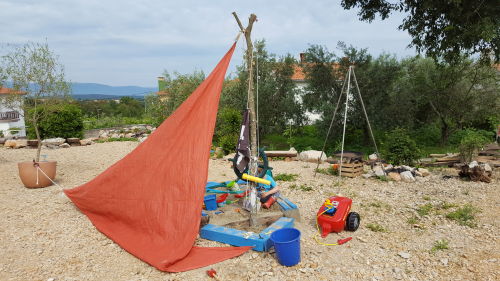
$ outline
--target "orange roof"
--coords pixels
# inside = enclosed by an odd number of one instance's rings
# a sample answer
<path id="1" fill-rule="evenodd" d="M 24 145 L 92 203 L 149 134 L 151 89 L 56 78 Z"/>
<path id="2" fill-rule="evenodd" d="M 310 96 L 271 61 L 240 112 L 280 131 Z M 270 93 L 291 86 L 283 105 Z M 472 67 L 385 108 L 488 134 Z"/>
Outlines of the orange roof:
<path id="1" fill-rule="evenodd" d="M 5 95 L 9 94 L 24 95 L 27 93 L 22 91 L 18 91 L 8 88 L 4 87 L 0 87 L 0 96 L 1 94 Z"/>
<path id="2" fill-rule="evenodd" d="M 294 65 L 293 68 L 294 72 L 291 77 L 292 80 L 295 81 L 305 81 L 305 74 L 302 66 L 298 65 Z M 333 63 L 332 68 L 336 71 L 338 71 L 340 68 L 340 64 L 338 63 Z"/>

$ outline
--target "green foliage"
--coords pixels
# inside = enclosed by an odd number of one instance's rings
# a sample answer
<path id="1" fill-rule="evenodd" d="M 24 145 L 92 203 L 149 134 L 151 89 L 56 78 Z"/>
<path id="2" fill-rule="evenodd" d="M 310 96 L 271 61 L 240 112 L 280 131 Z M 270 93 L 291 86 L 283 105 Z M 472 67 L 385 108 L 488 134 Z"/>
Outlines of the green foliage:
<path id="1" fill-rule="evenodd" d="M 413 216 L 407 219 L 407 223 L 412 225 L 417 224 L 418 224 L 419 220 L 418 218 L 419 217 Z"/>
<path id="2" fill-rule="evenodd" d="M 59 105 L 39 106 L 28 111 L 27 123 L 28 127 L 27 133 L 30 138 L 36 138 L 36 134 L 32 123 L 30 123 L 33 115 L 43 116 L 43 118 L 38 121 L 39 132 L 42 139 L 55 137 L 68 138 L 83 138 L 83 117 L 80 108 L 74 104 L 57 104 Z"/>
<path id="3" fill-rule="evenodd" d="M 147 117 L 140 118 L 130 117 L 110 116 L 100 117 L 101 118 L 93 117 L 88 117 L 84 118 L 84 130 L 97 129 L 103 128 L 120 127 L 125 125 L 142 124 L 152 124 L 153 120 Z"/>
<path id="4" fill-rule="evenodd" d="M 478 209 L 473 206 L 469 204 L 467 204 L 462 207 L 454 211 L 447 214 L 446 218 L 453 220 L 457 222 L 461 225 L 472 227 L 474 227 L 477 225 L 475 220 L 475 216 L 479 211 Z"/>
<path id="5" fill-rule="evenodd" d="M 332 168 L 334 167 L 330 166 L 327 168 L 319 168 L 315 169 L 315 172 L 322 174 L 328 175 L 332 175 L 337 176 L 338 174 L 338 170 Z"/>
<path id="6" fill-rule="evenodd" d="M 432 253 L 442 250 L 449 249 L 449 242 L 447 240 L 444 239 L 440 240 L 436 240 L 431 250 Z"/>
<path id="7" fill-rule="evenodd" d="M 464 133 L 460 142 L 459 147 L 460 155 L 462 160 L 467 163 L 472 161 L 473 156 L 477 153 L 478 150 L 482 149 L 482 147 L 490 141 L 489 139 L 479 132 L 471 129 L 467 129 L 469 130 L 464 130 Z"/>
<path id="8" fill-rule="evenodd" d="M 370 223 L 366 225 L 367 228 L 374 232 L 387 232 L 387 229 L 386 229 L 382 226 L 376 223 Z"/>
<path id="9" fill-rule="evenodd" d="M 290 187 L 290 189 L 298 189 L 302 191 L 309 192 L 307 191 L 312 191 L 313 189 L 314 188 L 305 184 L 303 184 L 299 186 L 295 184 L 292 184 Z"/>
<path id="10" fill-rule="evenodd" d="M 219 110 L 217 120 L 215 132 L 215 140 L 218 144 L 218 146 L 222 147 L 226 154 L 235 151 L 239 136 L 242 119 L 241 113 L 237 110 L 230 108 L 223 108 Z"/>
<path id="11" fill-rule="evenodd" d="M 287 137 L 283 135 L 279 134 L 268 134 L 270 135 L 266 135 L 261 138 L 260 143 L 261 147 L 266 147 L 266 149 L 273 150 L 288 150 L 290 147 Z"/>
<path id="12" fill-rule="evenodd" d="M 277 181 L 295 181 L 297 179 L 298 175 L 299 174 L 294 174 L 282 173 L 274 176 L 274 179 Z"/>
<path id="13" fill-rule="evenodd" d="M 13 127 L 9 129 L 11 135 L 15 135 L 19 133 L 21 129 L 22 128 L 15 127 Z"/>
<path id="14" fill-rule="evenodd" d="M 427 203 L 427 204 L 421 206 L 417 209 L 417 213 L 421 216 L 424 216 L 429 215 L 433 208 L 433 205 L 431 203 Z"/>
<path id="15" fill-rule="evenodd" d="M 112 142 L 120 142 L 129 141 L 136 142 L 139 140 L 136 138 L 128 138 L 125 137 L 121 138 L 112 138 L 102 139 L 96 140 L 97 143 Z"/>
<path id="16" fill-rule="evenodd" d="M 399 165 L 401 164 L 408 165 L 412 165 L 419 156 L 419 151 L 414 140 L 411 139 L 405 130 L 400 128 L 396 128 L 388 134 L 387 138 L 386 153 L 385 157 L 387 161 L 395 165 Z"/>
<path id="17" fill-rule="evenodd" d="M 408 32 L 412 38 L 410 46 L 416 47 L 417 51 L 425 51 L 427 55 L 436 58 L 444 57 L 450 62 L 461 56 L 463 51 L 467 54 L 480 54 L 485 56 L 494 55 L 496 61 L 500 60 L 500 40 L 499 33 L 500 24 L 498 20 L 499 7 L 497 1 L 486 1 L 466 0 L 444 1 L 423 0 L 417 1 L 374 1 L 352 0 L 342 0 L 341 5 L 345 9 L 361 8 L 358 13 L 360 20 L 371 22 L 378 15 L 384 20 L 393 12 L 403 13 L 405 16 L 399 28 Z M 489 62 L 489 57 L 484 58 Z"/>

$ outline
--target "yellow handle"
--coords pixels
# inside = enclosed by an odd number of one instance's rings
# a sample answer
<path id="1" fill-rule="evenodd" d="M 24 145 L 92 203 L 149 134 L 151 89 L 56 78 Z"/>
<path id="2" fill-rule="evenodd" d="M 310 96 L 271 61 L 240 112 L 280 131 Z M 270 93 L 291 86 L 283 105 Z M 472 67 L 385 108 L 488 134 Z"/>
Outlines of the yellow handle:
<path id="1" fill-rule="evenodd" d="M 272 183 L 268 180 L 266 180 L 258 177 L 247 175 L 249 174 L 244 173 L 242 176 L 242 179 L 250 181 L 267 185 L 269 185 Z"/>

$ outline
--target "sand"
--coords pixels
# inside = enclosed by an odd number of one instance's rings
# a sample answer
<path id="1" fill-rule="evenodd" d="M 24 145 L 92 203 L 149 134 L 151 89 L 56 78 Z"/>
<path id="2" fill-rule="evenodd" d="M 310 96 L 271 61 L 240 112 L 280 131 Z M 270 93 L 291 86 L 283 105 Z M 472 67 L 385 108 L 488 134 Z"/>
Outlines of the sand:
<path id="1" fill-rule="evenodd" d="M 41 189 L 25 189 L 17 176 L 17 162 L 31 160 L 36 151 L 29 149 L 0 149 L 0 280 L 209 280 L 205 272 L 212 267 L 216 270 L 221 280 L 476 280 L 499 280 L 500 247 L 499 240 L 500 187 L 496 170 L 496 178 L 491 184 L 463 181 L 457 178 L 443 179 L 443 175 L 457 175 L 456 171 L 451 169 L 432 170 L 432 175 L 413 183 L 391 182 L 360 178 L 339 180 L 335 177 L 319 174 L 313 178 L 314 164 L 302 162 L 271 161 L 275 174 L 292 173 L 300 175 L 295 182 L 278 182 L 283 188 L 282 193 L 300 207 L 303 221 L 295 225 L 302 232 L 301 245 L 302 262 L 289 268 L 278 265 L 273 253 L 248 252 L 238 257 L 208 267 L 175 274 L 161 272 L 129 254 L 94 228 L 88 219 L 65 197 L 56 185 Z M 42 150 L 49 160 L 58 160 L 57 183 L 66 188 L 72 188 L 90 180 L 136 147 L 136 142 L 113 142 L 64 149 Z M 324 200 L 335 194 L 350 196 L 354 201 L 352 209 L 361 215 L 361 227 L 355 232 L 332 233 L 322 242 L 331 243 L 341 238 L 352 236 L 353 240 L 341 246 L 328 247 L 317 244 L 313 238 L 316 234 L 315 215 Z M 476 228 L 464 226 L 446 218 L 446 214 L 468 203 L 481 210 L 476 215 Z M 227 161 L 211 159 L 208 180 L 219 181 L 232 179 L 234 175 Z M 447 240 L 449 249 L 431 251 L 437 240 Z M 199 239 L 194 244 L 204 246 L 227 246 L 220 243 Z M 426 204 L 433 206 L 429 214 L 420 216 L 416 209 Z M 385 231 L 373 231 L 375 224 L 383 227 Z M 301 185 L 312 187 L 311 191 L 300 190 Z M 448 210 L 442 206 L 452 206 Z"/>

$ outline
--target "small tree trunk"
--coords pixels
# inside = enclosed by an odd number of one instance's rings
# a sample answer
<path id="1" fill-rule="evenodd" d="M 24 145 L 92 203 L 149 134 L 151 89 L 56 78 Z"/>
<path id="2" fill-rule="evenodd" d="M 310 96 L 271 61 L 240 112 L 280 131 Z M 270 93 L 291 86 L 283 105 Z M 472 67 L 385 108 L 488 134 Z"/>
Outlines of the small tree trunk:
<path id="1" fill-rule="evenodd" d="M 35 131 L 38 143 L 37 146 L 37 152 L 35 160 L 35 162 L 39 162 L 40 161 L 40 157 L 41 151 L 42 143 L 38 126 L 36 118 L 34 116 L 33 120 L 33 124 Z M 35 114 L 36 116 L 36 113 Z"/>

